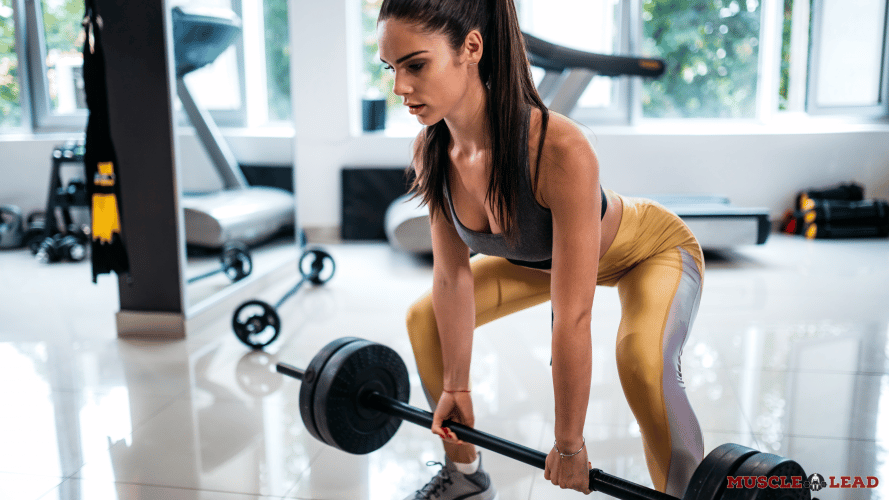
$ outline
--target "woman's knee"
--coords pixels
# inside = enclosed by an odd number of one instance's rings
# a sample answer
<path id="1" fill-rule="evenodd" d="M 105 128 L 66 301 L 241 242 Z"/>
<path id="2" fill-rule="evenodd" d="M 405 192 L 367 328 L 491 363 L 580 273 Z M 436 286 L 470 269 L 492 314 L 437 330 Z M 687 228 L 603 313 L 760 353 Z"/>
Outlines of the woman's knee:
<path id="1" fill-rule="evenodd" d="M 630 333 L 621 337 L 617 344 L 616 353 L 617 366 L 618 372 L 625 389 L 639 390 L 646 392 L 660 391 L 664 366 L 661 347 L 658 342 L 652 342 L 652 339 L 644 335 L 636 333 Z"/>
<path id="2" fill-rule="evenodd" d="M 424 337 L 434 335 L 437 339 L 437 326 L 431 300 L 431 296 L 427 295 L 422 297 L 408 308 L 406 316 L 406 325 L 409 336 L 413 345 Z"/>

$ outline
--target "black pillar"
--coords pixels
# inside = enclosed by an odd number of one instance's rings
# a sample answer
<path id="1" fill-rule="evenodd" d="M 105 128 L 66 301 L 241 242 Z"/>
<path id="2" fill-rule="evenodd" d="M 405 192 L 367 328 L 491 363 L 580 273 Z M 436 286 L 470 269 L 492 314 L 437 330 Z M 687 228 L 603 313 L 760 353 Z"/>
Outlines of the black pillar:
<path id="1" fill-rule="evenodd" d="M 119 277 L 120 312 L 118 316 L 118 332 L 120 336 L 143 335 L 166 337 L 183 337 L 185 317 L 182 280 L 183 254 L 180 226 L 182 222 L 178 201 L 172 104 L 173 95 L 171 35 L 168 30 L 169 14 L 164 0 L 96 0 L 102 18 L 111 131 L 117 154 L 120 191 L 121 229 L 129 257 L 130 273 Z"/>

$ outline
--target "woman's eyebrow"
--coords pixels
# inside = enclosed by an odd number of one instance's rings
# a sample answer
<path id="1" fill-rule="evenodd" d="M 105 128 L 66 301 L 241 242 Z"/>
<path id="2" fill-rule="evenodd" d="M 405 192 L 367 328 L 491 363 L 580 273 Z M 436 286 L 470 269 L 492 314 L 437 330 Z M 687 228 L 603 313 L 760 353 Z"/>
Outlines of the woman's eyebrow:
<path id="1" fill-rule="evenodd" d="M 420 54 L 428 52 L 427 50 L 420 50 L 406 55 L 398 59 L 395 63 L 395 64 L 399 64 L 406 60 L 419 54 Z M 381 62 L 388 64 L 386 61 L 381 58 L 380 57 Z"/>

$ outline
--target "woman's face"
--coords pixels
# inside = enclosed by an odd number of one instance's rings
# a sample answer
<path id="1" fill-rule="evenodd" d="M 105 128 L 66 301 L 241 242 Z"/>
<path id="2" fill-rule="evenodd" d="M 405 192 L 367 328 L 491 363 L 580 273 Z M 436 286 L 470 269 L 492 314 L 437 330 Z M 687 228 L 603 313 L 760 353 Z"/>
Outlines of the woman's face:
<path id="1" fill-rule="evenodd" d="M 469 65 L 478 61 L 470 49 L 455 53 L 444 35 L 437 33 L 424 33 L 420 27 L 392 18 L 378 23 L 378 39 L 380 58 L 395 75 L 393 92 L 404 99 L 404 103 L 423 125 L 432 125 L 449 115 L 457 106 L 466 92 L 470 81 Z"/>

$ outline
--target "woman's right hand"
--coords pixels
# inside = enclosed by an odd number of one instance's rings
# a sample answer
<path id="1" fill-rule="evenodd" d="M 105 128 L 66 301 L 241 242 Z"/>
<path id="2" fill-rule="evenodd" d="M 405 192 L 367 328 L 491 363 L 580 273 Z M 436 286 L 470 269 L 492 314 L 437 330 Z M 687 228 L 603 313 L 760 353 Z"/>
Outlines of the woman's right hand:
<path id="1" fill-rule="evenodd" d="M 433 433 L 440 436 L 445 442 L 460 445 L 466 444 L 450 429 L 442 427 L 442 423 L 447 420 L 465 425 L 468 427 L 474 427 L 474 416 L 471 396 L 469 392 L 443 392 L 439 400 L 433 417 L 433 421 L 431 429 Z"/>

